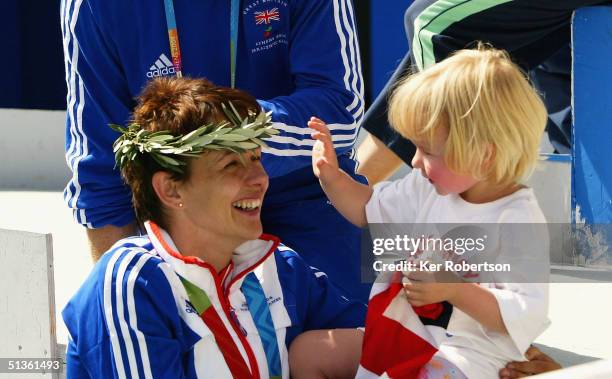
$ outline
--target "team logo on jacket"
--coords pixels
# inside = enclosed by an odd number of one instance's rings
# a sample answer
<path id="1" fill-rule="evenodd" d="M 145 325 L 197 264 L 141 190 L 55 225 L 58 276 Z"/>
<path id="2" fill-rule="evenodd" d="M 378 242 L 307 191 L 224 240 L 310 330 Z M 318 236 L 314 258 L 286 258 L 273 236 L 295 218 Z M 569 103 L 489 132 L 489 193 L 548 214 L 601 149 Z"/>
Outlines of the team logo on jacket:
<path id="1" fill-rule="evenodd" d="M 280 21 L 280 13 L 277 7 L 270 10 L 258 11 L 254 13 L 254 16 L 256 25 L 269 25 L 263 30 L 263 35 L 264 39 L 270 38 L 272 35 L 273 28 L 270 24 L 274 21 Z"/>
<path id="2" fill-rule="evenodd" d="M 166 55 L 162 53 L 159 57 L 149 69 L 146 75 L 149 78 L 154 78 L 164 76 L 175 75 L 175 69 L 173 64 Z"/>
<path id="3" fill-rule="evenodd" d="M 259 53 L 271 50 L 282 45 L 288 45 L 287 31 L 285 32 L 288 26 L 287 21 L 288 19 L 284 16 L 288 10 L 288 2 L 285 0 L 253 0 L 247 3 L 243 9 L 243 15 L 246 22 L 247 40 L 251 53 Z"/>
<path id="4" fill-rule="evenodd" d="M 257 25 L 265 24 L 268 25 L 272 23 L 272 21 L 280 21 L 280 14 L 277 7 L 272 9 L 263 11 L 255 12 L 255 21 Z"/>
<path id="5" fill-rule="evenodd" d="M 192 313 L 197 315 L 197 312 L 193 306 L 190 301 L 186 300 L 186 305 L 185 309 L 186 313 Z"/>

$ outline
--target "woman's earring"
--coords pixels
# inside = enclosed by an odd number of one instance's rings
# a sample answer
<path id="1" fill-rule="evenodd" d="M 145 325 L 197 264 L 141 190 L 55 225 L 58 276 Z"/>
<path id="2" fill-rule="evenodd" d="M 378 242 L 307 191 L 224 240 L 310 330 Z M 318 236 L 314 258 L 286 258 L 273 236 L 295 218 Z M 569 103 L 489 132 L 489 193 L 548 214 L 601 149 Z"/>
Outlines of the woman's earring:
<path id="1" fill-rule="evenodd" d="M 182 208 L 183 207 L 183 203 L 182 202 L 177 205 Z"/>

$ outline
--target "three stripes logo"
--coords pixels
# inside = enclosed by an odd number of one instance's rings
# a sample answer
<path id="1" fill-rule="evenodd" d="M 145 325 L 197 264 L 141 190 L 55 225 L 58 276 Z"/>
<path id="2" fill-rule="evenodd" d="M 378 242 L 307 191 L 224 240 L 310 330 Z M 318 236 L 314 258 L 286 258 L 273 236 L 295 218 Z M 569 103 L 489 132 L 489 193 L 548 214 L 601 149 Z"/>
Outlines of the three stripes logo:
<path id="1" fill-rule="evenodd" d="M 163 52 L 150 68 L 146 75 L 149 78 L 153 78 L 162 76 L 175 75 L 175 69 L 173 64 Z"/>

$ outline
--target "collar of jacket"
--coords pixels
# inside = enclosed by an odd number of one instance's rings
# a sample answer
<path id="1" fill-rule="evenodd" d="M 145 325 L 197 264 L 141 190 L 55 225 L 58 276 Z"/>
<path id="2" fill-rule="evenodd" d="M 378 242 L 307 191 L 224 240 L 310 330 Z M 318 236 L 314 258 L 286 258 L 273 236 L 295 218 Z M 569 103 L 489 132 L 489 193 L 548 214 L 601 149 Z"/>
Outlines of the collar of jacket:
<path id="1" fill-rule="evenodd" d="M 227 295 L 230 289 L 240 283 L 247 274 L 257 270 L 266 260 L 270 258 L 280 243 L 278 237 L 266 234 L 262 234 L 259 239 L 245 242 L 236 249 L 228 266 L 219 273 L 209 264 L 197 257 L 189 256 L 183 256 L 178 250 L 168 233 L 152 221 L 146 221 L 145 226 L 148 235 L 155 249 L 165 262 L 170 264 L 176 273 L 199 287 L 208 293 L 217 293 Z"/>
<path id="2" fill-rule="evenodd" d="M 254 272 L 260 281 L 265 283 L 267 288 L 266 294 L 282 295 L 279 279 L 264 281 L 265 271 L 272 267 L 276 273 L 276 267 L 274 254 L 280 242 L 278 238 L 270 235 L 263 235 L 257 240 L 248 241 L 237 248 L 229 265 L 219 273 L 209 264 L 196 257 L 186 257 L 179 253 L 176 246 L 167 232 L 151 221 L 145 223 L 145 227 L 155 250 L 166 263 L 179 275 L 206 292 L 209 299 L 226 326 L 231 325 L 228 330 L 237 345 L 242 347 L 241 352 L 255 378 L 259 378 L 260 374 L 259 362 L 265 361 L 265 355 L 261 349 L 259 339 L 253 346 L 254 338 L 259 338 L 252 320 L 249 311 L 240 309 L 240 304 L 245 303 L 240 287 L 245 276 L 250 272 Z M 281 340 L 285 339 L 284 328 L 290 326 L 291 322 L 284 305 L 272 312 L 275 329 L 282 328 Z M 212 333 L 199 322 L 187 322 L 201 336 Z M 181 289 L 182 297 L 188 298 L 177 276 L 171 275 L 168 279 Z M 250 331 L 245 335 L 240 329 L 244 327 Z"/>

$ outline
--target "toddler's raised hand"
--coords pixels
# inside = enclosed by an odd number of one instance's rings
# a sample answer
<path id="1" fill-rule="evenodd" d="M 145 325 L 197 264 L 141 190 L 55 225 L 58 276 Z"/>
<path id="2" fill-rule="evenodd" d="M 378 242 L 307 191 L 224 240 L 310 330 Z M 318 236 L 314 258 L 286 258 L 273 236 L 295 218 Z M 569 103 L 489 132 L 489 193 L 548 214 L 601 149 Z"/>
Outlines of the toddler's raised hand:
<path id="1" fill-rule="evenodd" d="M 315 117 L 311 117 L 308 123 L 309 127 L 314 130 L 312 136 L 316 141 L 313 147 L 312 163 L 314 174 L 321 180 L 325 182 L 333 180 L 340 172 L 336 153 L 334 149 L 331 133 L 323 121 Z"/>
<path id="2" fill-rule="evenodd" d="M 365 207 L 372 195 L 372 189 L 366 185 L 360 183 L 355 180 L 348 174 L 339 168 L 338 159 L 333 145 L 332 136 L 328 128 L 323 121 L 313 116 L 308 122 L 308 126 L 313 129 L 312 137 L 315 141 L 312 154 L 312 160 L 313 172 L 319 179 L 322 188 L 329 200 L 338 211 L 350 222 L 359 227 L 365 227 L 367 223 L 365 211 Z"/>

